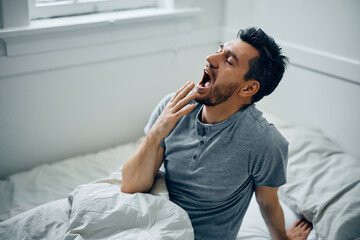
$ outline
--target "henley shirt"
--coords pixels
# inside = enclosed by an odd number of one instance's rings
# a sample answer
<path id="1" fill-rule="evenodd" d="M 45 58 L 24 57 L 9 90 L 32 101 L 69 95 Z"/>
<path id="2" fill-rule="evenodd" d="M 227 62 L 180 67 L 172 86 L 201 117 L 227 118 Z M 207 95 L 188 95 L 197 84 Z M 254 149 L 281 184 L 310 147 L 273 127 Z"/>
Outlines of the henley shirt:
<path id="1" fill-rule="evenodd" d="M 204 124 L 199 120 L 204 105 L 195 102 L 195 107 L 191 113 L 179 119 L 176 125 L 169 135 L 162 140 L 161 145 L 165 150 L 163 162 L 165 169 L 165 180 L 169 192 L 170 200 L 186 210 L 190 218 L 194 229 L 195 239 L 200 240 L 225 239 L 229 240 L 236 239 L 241 223 L 250 202 L 255 186 L 279 187 L 286 182 L 286 173 L 288 150 L 288 143 L 273 125 L 268 123 L 254 104 L 244 107 L 222 122 L 214 124 Z M 174 94 L 169 94 L 162 100 L 154 110 L 145 129 L 146 135 L 154 123 Z"/>

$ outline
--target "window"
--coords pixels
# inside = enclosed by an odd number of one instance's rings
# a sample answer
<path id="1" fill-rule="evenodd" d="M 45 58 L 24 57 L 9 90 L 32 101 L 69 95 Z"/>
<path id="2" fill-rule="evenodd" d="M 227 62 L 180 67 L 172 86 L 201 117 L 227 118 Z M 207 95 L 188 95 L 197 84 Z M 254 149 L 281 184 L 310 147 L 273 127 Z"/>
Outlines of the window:
<path id="1" fill-rule="evenodd" d="M 157 6 L 157 0 L 29 0 L 29 9 L 30 19 L 36 19 L 56 17 L 62 16 L 66 16 L 104 12 L 129 9 L 142 8 L 148 8 Z"/>

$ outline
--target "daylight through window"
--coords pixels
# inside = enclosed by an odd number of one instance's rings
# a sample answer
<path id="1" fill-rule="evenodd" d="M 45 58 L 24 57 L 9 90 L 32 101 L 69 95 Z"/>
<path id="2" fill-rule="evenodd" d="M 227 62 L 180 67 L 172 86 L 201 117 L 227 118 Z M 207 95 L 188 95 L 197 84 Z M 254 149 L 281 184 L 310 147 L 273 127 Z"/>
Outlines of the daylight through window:
<path id="1" fill-rule="evenodd" d="M 150 8 L 157 7 L 157 0 L 29 0 L 30 19 L 34 19 L 51 18 L 56 17 L 77 15 L 84 14 L 90 14 L 94 13 L 114 11 L 134 9 L 143 8 Z"/>

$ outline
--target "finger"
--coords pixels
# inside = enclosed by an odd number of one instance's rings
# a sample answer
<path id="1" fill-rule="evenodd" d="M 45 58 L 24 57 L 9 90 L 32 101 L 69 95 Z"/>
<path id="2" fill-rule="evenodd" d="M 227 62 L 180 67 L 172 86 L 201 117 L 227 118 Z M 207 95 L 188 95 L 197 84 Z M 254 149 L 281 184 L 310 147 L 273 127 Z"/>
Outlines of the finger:
<path id="1" fill-rule="evenodd" d="M 301 229 L 305 231 L 309 226 L 309 223 L 305 220 L 304 219 Z"/>
<path id="2" fill-rule="evenodd" d="M 176 104 L 177 103 L 182 99 L 186 97 L 193 88 L 194 88 L 195 84 L 191 82 L 190 84 L 186 85 L 186 87 L 180 91 L 178 95 L 175 97 L 173 102 Z"/>
<path id="3" fill-rule="evenodd" d="M 306 226 L 306 222 L 302 220 L 300 224 L 299 223 L 299 228 L 304 228 L 302 227 Z"/>
<path id="4" fill-rule="evenodd" d="M 294 224 L 293 226 L 296 227 L 302 222 L 302 219 L 298 219 Z"/>
<path id="5" fill-rule="evenodd" d="M 311 226 L 310 228 L 308 228 L 304 231 L 308 234 L 311 232 L 312 228 Z"/>
<path id="6" fill-rule="evenodd" d="M 174 96 L 171 100 L 170 102 L 173 102 L 176 98 L 181 92 L 182 91 L 187 87 L 187 84 L 188 86 L 191 82 L 189 80 L 188 82 L 184 84 L 181 88 L 177 90 Z"/>
<path id="7" fill-rule="evenodd" d="M 190 83 L 183 89 L 179 93 L 175 98 L 174 101 L 175 105 L 177 103 L 188 95 L 194 87 L 195 85 L 195 84 L 191 82 L 192 83 Z"/>
<path id="8" fill-rule="evenodd" d="M 188 114 L 194 109 L 195 105 L 196 104 L 188 104 L 188 105 L 182 108 L 178 111 L 176 113 L 176 115 L 175 113 L 177 119 L 178 119 Z"/>
<path id="9" fill-rule="evenodd" d="M 177 112 L 185 106 L 196 97 L 193 95 L 195 94 L 191 93 L 186 96 L 186 97 L 182 99 L 177 103 L 176 104 L 173 108 L 173 113 L 176 113 Z"/>
<path id="10" fill-rule="evenodd" d="M 307 229 L 312 229 L 312 223 L 307 221 Z"/>

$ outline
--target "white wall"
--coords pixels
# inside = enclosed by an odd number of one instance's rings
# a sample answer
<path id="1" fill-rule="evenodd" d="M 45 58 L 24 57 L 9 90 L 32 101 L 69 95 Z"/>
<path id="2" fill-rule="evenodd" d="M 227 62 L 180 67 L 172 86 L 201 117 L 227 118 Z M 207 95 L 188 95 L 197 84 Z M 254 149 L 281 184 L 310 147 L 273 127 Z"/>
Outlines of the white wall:
<path id="1" fill-rule="evenodd" d="M 358 107 L 360 93 L 359 84 L 360 38 L 358 1 L 322 0 L 317 1 L 247 0 L 194 0 L 193 5 L 202 9 L 201 13 L 181 19 L 116 25 L 89 29 L 80 29 L 74 32 L 68 31 L 48 35 L 28 36 L 21 41 L 21 49 L 16 41 L 7 42 L 13 56 L 6 56 L 4 41 L 0 40 L 0 179 L 14 172 L 28 169 L 42 163 L 47 163 L 113 146 L 139 137 L 151 111 L 162 96 L 178 87 L 188 80 L 197 82 L 201 79 L 205 56 L 217 50 L 218 42 L 232 39 L 239 28 L 254 26 L 261 27 L 281 42 L 286 54 L 290 56 L 292 63 L 282 83 L 273 95 L 265 98 L 259 105 L 293 121 L 301 123 L 308 122 L 319 126 L 331 137 L 337 140 L 348 151 L 360 157 L 358 146 L 360 134 L 358 123 L 360 119 Z M 52 45 L 56 50 L 45 50 Z"/>
<path id="2" fill-rule="evenodd" d="M 5 56 L 4 47 L 0 59 L 0 178 L 15 172 L 28 169 L 39 164 L 52 162 L 76 155 L 92 152 L 135 139 L 143 134 L 143 129 L 152 110 L 160 99 L 166 94 L 175 90 L 187 81 L 199 81 L 202 76 L 205 57 L 217 49 L 222 19 L 222 3 L 217 0 L 194 1 L 193 7 L 201 8 L 202 12 L 186 18 L 133 24 L 130 28 L 126 25 L 112 25 L 106 28 L 80 30 L 81 34 L 72 31 L 48 36 L 42 35 L 31 37 L 25 42 L 28 46 L 21 43 L 22 50 L 30 53 L 11 56 Z M 32 51 L 51 44 L 59 46 L 57 50 L 31 53 Z M 83 45 L 66 48 L 64 44 L 75 44 L 69 40 L 84 41 Z M 96 44 L 97 39 L 112 40 L 102 44 Z"/>
<path id="3" fill-rule="evenodd" d="M 360 151 L 359 147 L 360 139 L 360 112 L 359 108 L 360 98 L 360 29 L 358 25 L 360 21 L 360 1 L 352 0 L 345 1 L 335 0 L 302 1 L 264 0 L 253 1 L 249 0 L 225 0 L 223 39 L 225 41 L 231 38 L 238 28 L 253 26 L 260 27 L 275 38 L 283 48 L 286 55 L 290 57 L 291 64 L 281 83 L 272 95 L 266 97 L 258 105 L 298 124 L 311 124 L 319 127 L 329 136 L 334 139 L 347 151 L 360 158 Z"/>
<path id="4" fill-rule="evenodd" d="M 360 21 L 360 2 L 356 0 L 348 0 L 344 1 L 338 0 L 319 0 L 315 1 L 309 0 L 295 1 L 273 0 L 269 1 L 263 0 L 251 1 L 253 0 L 225 0 L 225 28 L 235 28 L 253 26 L 261 27 L 264 31 L 268 32 L 277 39 L 284 41 L 293 43 L 338 55 L 359 60 L 360 52 L 360 45 L 358 44 L 360 36 L 360 31 L 358 24 Z"/>

